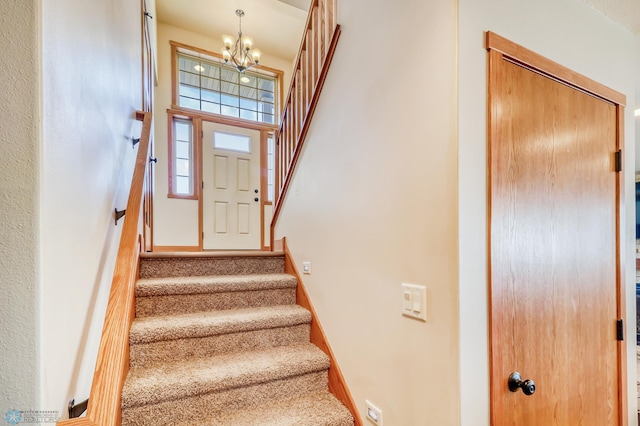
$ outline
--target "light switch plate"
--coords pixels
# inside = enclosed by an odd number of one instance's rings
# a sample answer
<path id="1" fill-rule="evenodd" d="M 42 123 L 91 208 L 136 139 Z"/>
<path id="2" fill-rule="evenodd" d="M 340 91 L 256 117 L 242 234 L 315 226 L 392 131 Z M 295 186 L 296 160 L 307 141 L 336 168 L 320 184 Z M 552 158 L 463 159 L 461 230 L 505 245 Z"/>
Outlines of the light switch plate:
<path id="1" fill-rule="evenodd" d="M 311 262 L 307 261 L 306 261 L 302 263 L 303 274 L 311 274 Z"/>
<path id="2" fill-rule="evenodd" d="M 382 411 L 372 403 L 366 399 L 366 416 L 369 421 L 378 426 L 382 426 Z"/>
<path id="3" fill-rule="evenodd" d="M 401 284 L 402 304 L 402 314 L 406 316 L 427 322 L 427 290 L 426 286 L 404 283 Z"/>

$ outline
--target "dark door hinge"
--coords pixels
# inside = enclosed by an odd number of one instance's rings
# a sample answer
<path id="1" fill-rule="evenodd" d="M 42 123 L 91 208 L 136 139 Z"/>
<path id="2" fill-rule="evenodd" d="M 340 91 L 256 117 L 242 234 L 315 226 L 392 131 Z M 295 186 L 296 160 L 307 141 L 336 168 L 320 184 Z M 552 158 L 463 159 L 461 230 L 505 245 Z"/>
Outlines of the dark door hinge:
<path id="1" fill-rule="evenodd" d="M 204 239 L 204 232 L 202 232 L 202 239 Z"/>
<path id="2" fill-rule="evenodd" d="M 622 152 L 623 151 L 619 150 L 615 152 L 615 172 L 621 172 L 622 170 Z"/>
<path id="3" fill-rule="evenodd" d="M 616 336 L 618 341 L 624 341 L 624 323 L 623 319 L 618 319 L 616 322 Z"/>

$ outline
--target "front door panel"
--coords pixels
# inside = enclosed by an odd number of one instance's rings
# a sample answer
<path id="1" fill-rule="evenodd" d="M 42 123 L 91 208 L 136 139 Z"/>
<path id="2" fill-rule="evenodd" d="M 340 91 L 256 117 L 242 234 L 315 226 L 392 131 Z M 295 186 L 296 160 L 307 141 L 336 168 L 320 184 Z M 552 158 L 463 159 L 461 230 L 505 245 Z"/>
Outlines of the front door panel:
<path id="1" fill-rule="evenodd" d="M 203 122 L 203 249 L 238 250 L 250 249 L 257 250 L 261 248 L 260 191 L 260 131 L 224 125 L 210 122 Z"/>

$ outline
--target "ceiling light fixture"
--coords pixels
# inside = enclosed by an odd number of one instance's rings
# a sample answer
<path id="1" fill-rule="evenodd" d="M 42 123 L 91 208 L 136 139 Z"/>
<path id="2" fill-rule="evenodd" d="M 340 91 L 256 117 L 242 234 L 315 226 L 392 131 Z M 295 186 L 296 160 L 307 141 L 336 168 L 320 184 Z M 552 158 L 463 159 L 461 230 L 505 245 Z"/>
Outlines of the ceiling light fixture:
<path id="1" fill-rule="evenodd" d="M 258 49 L 253 48 L 253 40 L 249 37 L 243 36 L 242 33 L 241 21 L 246 12 L 238 8 L 235 13 L 239 18 L 239 30 L 237 40 L 233 36 L 225 35 L 222 36 L 224 46 L 222 52 L 223 58 L 225 63 L 235 68 L 238 72 L 242 73 L 247 70 L 259 64 L 261 53 Z"/>

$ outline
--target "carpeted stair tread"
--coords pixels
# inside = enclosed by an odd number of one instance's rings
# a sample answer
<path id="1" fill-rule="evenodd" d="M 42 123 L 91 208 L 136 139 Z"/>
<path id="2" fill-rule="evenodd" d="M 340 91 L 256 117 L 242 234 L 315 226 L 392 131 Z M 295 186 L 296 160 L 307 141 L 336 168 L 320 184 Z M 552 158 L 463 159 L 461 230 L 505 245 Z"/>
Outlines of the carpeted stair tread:
<path id="1" fill-rule="evenodd" d="M 130 344 L 137 344 L 169 340 L 201 337 L 291 326 L 307 323 L 311 323 L 311 315 L 309 311 L 297 305 L 278 306 L 220 311 L 201 312 L 188 314 L 138 318 L 133 323 L 130 332 Z"/>
<path id="2" fill-rule="evenodd" d="M 264 290 L 292 288 L 296 288 L 297 280 L 293 275 L 280 273 L 278 274 L 244 275 L 212 276 L 175 277 L 163 278 L 142 278 L 137 281 L 136 288 L 136 297 L 176 295 L 203 294 L 209 293 Z"/>
<path id="3" fill-rule="evenodd" d="M 300 345 L 280 347 L 259 351 L 236 353 L 188 361 L 167 362 L 149 367 L 130 369 L 122 393 L 122 409 L 202 394 L 267 382 L 324 370 L 329 368 L 329 357 L 310 342 Z"/>
<path id="4" fill-rule="evenodd" d="M 312 393 L 327 391 L 328 375 L 327 370 L 258 384 L 205 394 L 201 394 L 122 410 L 122 426 L 156 426 L 192 424 L 197 425 L 203 424 L 204 419 L 214 418 L 224 413 L 228 414 L 232 411 L 242 411 L 264 405 L 277 403 Z"/>
<path id="5" fill-rule="evenodd" d="M 207 426 L 325 426 L 354 426 L 354 420 L 351 414 L 333 395 L 326 391 L 307 394 L 302 397 L 274 403 L 221 414 L 211 418 L 192 423 L 186 423 L 190 426 L 202 425 Z"/>
<path id="6" fill-rule="evenodd" d="M 230 253 L 205 252 L 201 253 L 173 254 L 169 253 L 165 255 L 141 256 L 140 263 L 140 278 L 195 276 L 264 274 L 282 273 L 284 269 L 284 257 L 283 253 L 275 254 L 263 252 L 244 253 L 240 252 Z"/>
<path id="7" fill-rule="evenodd" d="M 244 259 L 257 258 L 263 258 L 284 257 L 284 251 L 278 251 L 244 250 L 216 251 L 186 252 L 146 252 L 140 253 L 140 258 L 144 260 L 149 259 L 205 259 L 212 258 L 216 259 L 233 258 L 240 258 Z"/>

